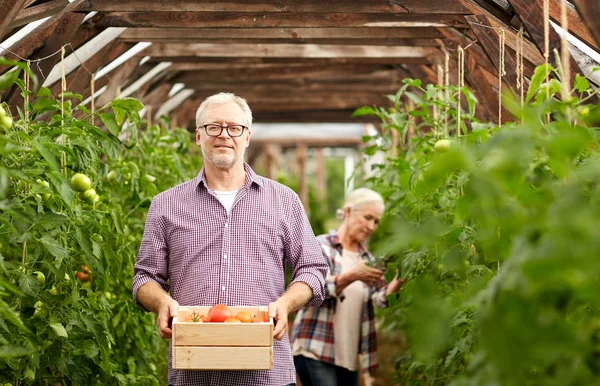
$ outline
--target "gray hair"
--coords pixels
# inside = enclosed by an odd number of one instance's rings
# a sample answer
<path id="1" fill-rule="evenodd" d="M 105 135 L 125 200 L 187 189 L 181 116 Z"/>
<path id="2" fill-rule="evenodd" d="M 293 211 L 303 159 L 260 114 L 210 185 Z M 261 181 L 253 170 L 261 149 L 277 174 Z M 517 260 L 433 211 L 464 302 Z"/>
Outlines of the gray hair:
<path id="1" fill-rule="evenodd" d="M 241 108 L 244 113 L 246 117 L 248 129 L 252 124 L 252 113 L 247 101 L 243 98 L 231 93 L 222 92 L 208 97 L 201 103 L 196 112 L 196 127 L 200 127 L 202 123 L 202 115 L 206 109 L 209 105 L 218 104 L 222 104 L 230 102 L 234 102 Z"/>
<path id="2" fill-rule="evenodd" d="M 346 212 L 346 208 L 350 208 L 353 209 L 364 204 L 369 203 L 378 203 L 385 207 L 384 201 L 380 194 L 370 189 L 366 188 L 358 188 L 347 195 L 344 203 L 343 208 L 337 209 L 336 213 L 336 217 L 341 221 L 345 220 Z"/>

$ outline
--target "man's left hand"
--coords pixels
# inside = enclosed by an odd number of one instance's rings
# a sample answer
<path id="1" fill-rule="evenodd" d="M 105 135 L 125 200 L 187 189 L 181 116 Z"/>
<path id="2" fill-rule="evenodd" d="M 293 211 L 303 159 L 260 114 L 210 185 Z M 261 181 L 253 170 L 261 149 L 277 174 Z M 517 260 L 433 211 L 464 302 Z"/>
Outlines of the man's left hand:
<path id="1" fill-rule="evenodd" d="M 288 307 L 280 301 L 276 301 L 271 303 L 270 303 L 268 307 L 269 317 L 274 318 L 276 323 L 273 332 L 273 337 L 277 340 L 281 340 L 284 336 L 287 331 L 288 327 Z"/>

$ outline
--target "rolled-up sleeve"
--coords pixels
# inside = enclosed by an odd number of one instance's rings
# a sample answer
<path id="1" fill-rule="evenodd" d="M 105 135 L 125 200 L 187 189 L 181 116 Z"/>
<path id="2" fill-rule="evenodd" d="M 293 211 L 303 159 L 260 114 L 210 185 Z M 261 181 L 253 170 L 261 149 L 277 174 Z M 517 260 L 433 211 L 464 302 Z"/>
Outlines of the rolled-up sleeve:
<path id="1" fill-rule="evenodd" d="M 320 246 L 311 227 L 307 216 L 297 195 L 294 194 L 291 202 L 290 209 L 287 213 L 287 226 L 285 226 L 286 240 L 284 247 L 287 260 L 292 270 L 292 281 L 289 285 L 299 282 L 304 282 L 312 289 L 313 297 L 307 304 L 308 306 L 319 307 L 325 298 L 325 279 L 328 269 L 328 265 L 324 257 Z"/>
<path id="2" fill-rule="evenodd" d="M 141 286 L 149 282 L 156 282 L 167 292 L 169 291 L 168 278 L 168 247 L 165 236 L 165 226 L 163 218 L 161 215 L 160 201 L 157 196 L 153 200 L 150 206 L 147 216 L 143 236 L 136 263 L 134 266 L 134 275 L 132 283 L 132 292 L 134 301 L 143 309 L 147 311 L 145 307 L 138 300 L 138 292 Z"/>

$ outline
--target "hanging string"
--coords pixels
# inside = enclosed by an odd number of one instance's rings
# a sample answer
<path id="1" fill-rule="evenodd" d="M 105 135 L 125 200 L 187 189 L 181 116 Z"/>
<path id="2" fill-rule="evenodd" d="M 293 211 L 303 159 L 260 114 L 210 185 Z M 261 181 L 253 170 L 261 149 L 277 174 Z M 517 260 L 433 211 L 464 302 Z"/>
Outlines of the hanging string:
<path id="1" fill-rule="evenodd" d="M 444 77 L 445 99 L 445 105 L 444 112 L 445 110 L 444 123 L 444 137 L 448 137 L 449 130 L 448 129 L 448 113 L 450 100 L 449 85 L 449 53 L 444 49 L 445 56 L 444 67 Z"/>
<path id="2" fill-rule="evenodd" d="M 543 7 L 543 12 L 544 22 L 543 20 L 544 28 L 544 51 L 543 55 L 544 55 L 546 69 L 548 67 L 549 61 L 549 54 L 550 50 L 549 45 L 549 30 L 550 26 L 549 9 L 549 0 L 544 0 Z M 549 87 L 546 87 L 546 99 L 548 100 L 550 97 L 550 92 Z M 549 78 L 549 72 L 546 72 L 545 83 L 548 84 Z M 548 112 L 546 115 L 546 121 L 550 123 L 550 115 Z"/>
<path id="3" fill-rule="evenodd" d="M 62 142 L 64 146 L 65 144 L 64 128 L 65 114 L 64 96 L 67 87 L 66 82 L 65 66 L 64 63 L 65 50 L 64 45 L 61 49 L 61 117 L 62 115 L 61 124 L 61 130 Z M 65 151 L 61 151 L 61 162 L 62 172 L 65 177 L 66 175 L 66 155 Z"/>
<path id="4" fill-rule="evenodd" d="M 29 98 L 30 82 L 30 76 L 31 64 L 30 60 L 27 60 L 26 64 L 27 66 L 27 70 L 24 75 L 25 85 L 25 91 L 24 112 L 24 118 L 26 126 L 26 127 L 30 127 L 28 126 L 29 120 L 29 104 L 30 96 Z"/>
<path id="5" fill-rule="evenodd" d="M 91 92 L 91 113 L 90 115 L 91 119 L 91 123 L 94 124 L 95 104 L 95 74 L 91 76 L 90 84 Z"/>
<path id="6" fill-rule="evenodd" d="M 457 110 L 457 137 L 460 137 L 461 133 L 461 97 L 464 84 L 464 63 L 465 61 L 464 50 L 460 45 L 458 48 L 458 87 Z"/>
<path id="7" fill-rule="evenodd" d="M 561 58 L 563 74 L 563 83 L 562 81 L 563 89 L 563 100 L 569 99 L 570 95 L 569 89 L 570 87 L 570 54 L 568 48 L 568 42 L 567 38 L 568 30 L 568 22 L 567 7 L 566 0 L 561 0 L 561 26 L 563 30 L 561 41 Z"/>
<path id="8" fill-rule="evenodd" d="M 500 29 L 499 34 L 499 53 L 498 76 L 498 124 L 500 128 L 502 125 L 502 77 L 506 74 L 504 61 L 505 57 L 505 36 L 504 29 Z"/>
<path id="9" fill-rule="evenodd" d="M 517 79 L 517 87 L 520 91 L 520 104 L 522 108 L 524 104 L 524 90 L 525 86 L 524 79 L 524 61 L 523 28 L 521 27 L 518 34 L 517 34 L 516 55 L 517 69 L 516 67 Z"/>

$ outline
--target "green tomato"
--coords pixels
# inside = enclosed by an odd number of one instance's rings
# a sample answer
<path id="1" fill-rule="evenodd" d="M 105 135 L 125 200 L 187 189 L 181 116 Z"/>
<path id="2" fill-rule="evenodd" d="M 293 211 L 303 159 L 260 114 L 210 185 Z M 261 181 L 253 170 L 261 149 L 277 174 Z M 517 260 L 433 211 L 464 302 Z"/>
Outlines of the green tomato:
<path id="1" fill-rule="evenodd" d="M 50 187 L 49 182 L 44 180 L 38 179 L 35 181 L 40 185 L 44 187 L 48 188 Z"/>
<path id="2" fill-rule="evenodd" d="M 84 192 L 91 188 L 91 182 L 90 178 L 86 175 L 81 173 L 77 173 L 72 177 L 71 182 L 71 186 L 73 190 L 80 192 Z"/>
<path id="3" fill-rule="evenodd" d="M 85 200 L 90 203 L 94 202 L 94 197 L 98 196 L 97 195 L 96 191 L 92 188 L 91 188 L 89 189 L 88 189 L 84 192 L 80 194 L 81 198 Z"/>
<path id="4" fill-rule="evenodd" d="M 37 279 L 42 285 L 45 284 L 46 280 L 44 273 L 43 273 L 40 271 L 36 271 L 33 273 L 37 278 Z"/>
<path id="5" fill-rule="evenodd" d="M 465 268 L 469 268 L 471 265 L 470 261 L 465 259 L 463 261 L 463 265 Z"/>
<path id="6" fill-rule="evenodd" d="M 5 116 L 6 114 L 7 116 L 6 111 L 0 103 L 0 116 Z"/>
<path id="7" fill-rule="evenodd" d="M 451 145 L 451 141 L 447 139 L 443 139 L 437 141 L 434 146 L 434 150 L 439 153 L 444 153 L 449 151 Z"/>
<path id="8" fill-rule="evenodd" d="M 52 295 L 57 295 L 58 293 L 58 291 L 54 284 L 51 289 L 47 291 Z"/>
<path id="9" fill-rule="evenodd" d="M 106 177 L 109 182 L 113 182 L 115 181 L 117 177 L 117 173 L 113 170 L 111 170 L 107 175 Z"/>
<path id="10" fill-rule="evenodd" d="M 151 175 L 147 174 L 144 176 L 146 180 L 150 182 L 154 182 L 156 179 L 157 178 Z"/>
<path id="11" fill-rule="evenodd" d="M 13 124 L 13 120 L 10 116 L 6 115 L 0 115 L 0 126 L 6 128 L 6 129 L 10 129 L 11 128 Z"/>

